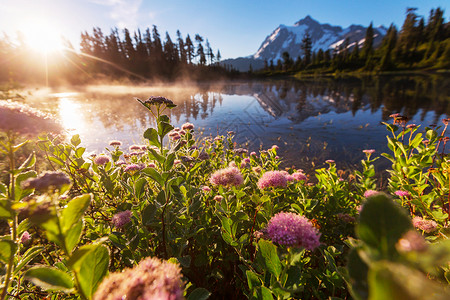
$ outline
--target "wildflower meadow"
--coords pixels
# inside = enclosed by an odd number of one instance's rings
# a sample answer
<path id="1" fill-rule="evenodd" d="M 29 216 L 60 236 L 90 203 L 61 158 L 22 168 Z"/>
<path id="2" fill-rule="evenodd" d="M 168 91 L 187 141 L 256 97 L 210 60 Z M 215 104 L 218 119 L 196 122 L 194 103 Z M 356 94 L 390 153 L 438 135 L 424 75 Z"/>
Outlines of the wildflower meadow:
<path id="1" fill-rule="evenodd" d="M 365 149 L 361 167 L 344 176 L 331 158 L 311 175 L 294 168 L 281 169 L 276 146 L 251 152 L 234 144 L 232 131 L 225 136 L 197 138 L 195 124 L 187 123 L 176 129 L 164 113 L 176 105 L 166 97 L 151 97 L 147 100 L 137 100 L 156 120 L 156 125 L 143 133 L 143 143 L 125 147 L 120 140 L 106 141 L 104 153 L 88 157 L 78 134 L 66 139 L 60 125 L 48 115 L 18 102 L 0 101 L 0 151 L 1 165 L 0 200 L 0 230 L 1 300 L 10 299 L 288 299 L 450 299 L 449 187 L 450 175 L 450 160 L 446 151 L 448 118 L 440 126 L 426 127 L 408 123 L 405 116 L 393 115 L 391 124 L 385 123 L 390 152 L 379 155 L 372 149 Z M 378 182 L 374 162 L 378 159 L 387 159 L 392 163 L 383 186 Z"/>

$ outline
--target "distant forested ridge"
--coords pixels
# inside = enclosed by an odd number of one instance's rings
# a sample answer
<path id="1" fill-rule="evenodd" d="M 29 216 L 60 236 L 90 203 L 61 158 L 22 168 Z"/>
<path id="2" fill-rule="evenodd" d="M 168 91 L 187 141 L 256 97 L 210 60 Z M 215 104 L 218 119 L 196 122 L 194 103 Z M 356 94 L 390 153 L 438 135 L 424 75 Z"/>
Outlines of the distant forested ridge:
<path id="1" fill-rule="evenodd" d="M 219 50 L 214 51 L 208 40 L 198 34 L 191 37 L 189 34 L 184 38 L 178 29 L 176 39 L 172 39 L 167 31 L 162 38 L 156 25 L 143 31 L 139 30 L 131 32 L 127 29 L 120 30 L 116 28 L 111 29 L 110 33 L 106 34 L 98 27 L 93 28 L 91 32 L 82 32 L 79 50 L 75 49 L 69 41 L 64 40 L 64 50 L 45 54 L 36 52 L 31 45 L 27 45 L 20 35 L 17 40 L 5 35 L 0 39 L 0 81 L 37 82 L 61 83 L 66 81 L 70 83 L 84 83 L 101 79 L 122 79 L 127 78 L 141 80 L 172 80 L 185 78 L 196 79 L 227 76 L 227 71 L 219 65 L 221 54 Z"/>
<path id="2" fill-rule="evenodd" d="M 440 8 L 432 9 L 427 20 L 416 14 L 417 8 L 407 8 L 406 17 L 400 30 L 393 24 L 391 24 L 380 46 L 375 48 L 373 44 L 374 38 L 374 32 L 372 22 L 367 29 L 364 42 L 355 47 L 355 41 L 346 40 L 335 48 L 325 51 L 320 48 L 317 52 L 312 51 L 310 35 L 304 34 L 301 45 L 302 55 L 296 58 L 291 58 L 288 52 L 284 52 L 281 59 L 277 61 L 265 61 L 264 68 L 257 73 L 264 75 L 287 73 L 297 73 L 301 74 L 314 73 L 359 72 L 381 72 L 430 69 L 450 69 L 450 23 L 444 20 L 444 10 Z"/>

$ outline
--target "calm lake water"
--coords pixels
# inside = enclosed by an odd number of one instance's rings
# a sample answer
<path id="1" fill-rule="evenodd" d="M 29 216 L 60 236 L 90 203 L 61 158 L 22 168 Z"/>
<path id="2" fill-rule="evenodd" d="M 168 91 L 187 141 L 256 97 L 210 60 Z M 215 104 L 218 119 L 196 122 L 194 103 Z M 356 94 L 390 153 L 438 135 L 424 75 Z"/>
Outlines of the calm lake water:
<path id="1" fill-rule="evenodd" d="M 125 146 L 143 142 L 142 134 L 145 129 L 155 124 L 151 116 L 134 98 L 146 99 L 152 95 L 169 97 L 179 106 L 168 112 L 174 125 L 179 126 L 186 122 L 195 123 L 197 133 L 204 136 L 226 135 L 227 131 L 235 131 L 237 143 L 246 145 L 251 150 L 267 149 L 275 144 L 280 147 L 279 154 L 283 159 L 283 166 L 294 166 L 307 170 L 325 165 L 324 160 L 334 159 L 339 167 L 346 168 L 358 163 L 364 156 L 362 149 L 375 149 L 378 154 L 388 151 L 386 144 L 387 132 L 381 122 L 391 122 L 389 114 L 401 113 L 411 119 L 410 123 L 421 124 L 427 126 L 434 123 L 441 124 L 441 119 L 450 115 L 450 78 L 435 76 L 396 76 L 388 77 L 337 79 L 314 79 L 298 81 L 271 81 L 229 82 L 193 85 L 186 84 L 161 86 L 93 86 L 62 88 L 37 92 L 26 98 L 29 104 L 43 106 L 59 115 L 66 129 L 81 136 L 82 144 L 91 152 L 102 153 L 110 140 L 121 140 Z"/>

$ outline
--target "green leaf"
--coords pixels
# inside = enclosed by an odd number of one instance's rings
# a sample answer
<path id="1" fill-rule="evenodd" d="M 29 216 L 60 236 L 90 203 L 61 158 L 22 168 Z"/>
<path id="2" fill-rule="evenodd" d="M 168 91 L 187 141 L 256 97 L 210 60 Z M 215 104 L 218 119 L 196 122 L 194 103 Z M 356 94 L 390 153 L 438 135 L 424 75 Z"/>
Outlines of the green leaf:
<path id="1" fill-rule="evenodd" d="M 150 177 L 154 180 L 161 186 L 165 185 L 164 184 L 164 180 L 160 174 L 153 168 L 145 168 L 143 171 L 143 173 Z"/>
<path id="2" fill-rule="evenodd" d="M 6 185 L 1 182 L 0 183 L 0 195 L 2 195 L 6 196 L 7 194 L 8 187 Z"/>
<path id="3" fill-rule="evenodd" d="M 261 289 L 262 300 L 272 300 L 274 299 L 271 290 L 264 286 L 262 286 Z"/>
<path id="4" fill-rule="evenodd" d="M 36 158 L 34 150 L 29 156 L 19 168 L 19 170 L 22 170 L 33 167 L 36 161 Z"/>
<path id="5" fill-rule="evenodd" d="M 77 273 L 80 286 L 82 292 L 86 297 L 90 299 L 96 290 L 108 270 L 109 262 L 109 251 L 105 246 L 97 244 L 95 245 L 86 245 L 77 249 L 69 260 L 68 263 L 72 270 Z"/>
<path id="6" fill-rule="evenodd" d="M 13 214 L 13 210 L 11 208 L 11 202 L 8 200 L 0 200 L 0 219 L 8 219 L 12 218 Z"/>
<path id="7" fill-rule="evenodd" d="M 169 171 L 172 167 L 176 156 L 175 153 L 170 153 L 167 157 L 165 161 L 163 166 L 165 171 Z"/>
<path id="8" fill-rule="evenodd" d="M 27 171 L 29 172 L 24 172 L 19 174 L 16 178 L 15 193 L 15 200 L 19 200 L 31 194 L 32 193 L 32 189 L 22 189 L 21 184 L 26 180 L 30 178 L 34 178 L 37 177 L 37 173 L 34 171 Z"/>
<path id="9" fill-rule="evenodd" d="M 144 138 L 149 140 L 150 145 L 151 145 L 155 146 L 159 148 L 161 146 L 158 137 L 158 132 L 153 128 L 148 128 L 144 133 Z"/>
<path id="10" fill-rule="evenodd" d="M 168 122 L 170 121 L 161 121 L 159 122 L 158 123 L 158 135 L 161 137 L 163 137 L 172 130 L 175 128 Z M 162 116 L 159 118 L 162 119 Z"/>
<path id="11" fill-rule="evenodd" d="M 30 223 L 29 219 L 25 219 L 18 225 L 17 232 L 19 237 L 24 231 L 28 230 L 31 226 L 31 221 Z"/>
<path id="12" fill-rule="evenodd" d="M 262 283 L 260 279 L 257 274 L 247 269 L 246 274 L 248 285 L 250 290 L 252 290 L 262 285 Z"/>
<path id="13" fill-rule="evenodd" d="M 77 225 L 80 221 L 88 207 L 91 201 L 91 194 L 86 194 L 73 198 L 62 211 L 61 220 L 62 230 L 63 234 L 70 230 L 73 226 Z"/>
<path id="14" fill-rule="evenodd" d="M 41 253 L 44 249 L 44 247 L 38 246 L 34 246 L 26 251 L 18 263 L 18 264 L 14 270 L 13 275 L 14 276 L 34 258 Z"/>
<path id="15" fill-rule="evenodd" d="M 265 265 L 268 271 L 278 279 L 281 273 L 282 266 L 277 253 L 277 249 L 276 246 L 269 241 L 263 240 L 262 239 L 258 242 L 258 246 L 260 253 L 264 260 Z"/>
<path id="16" fill-rule="evenodd" d="M 205 300 L 209 298 L 211 294 L 209 291 L 204 288 L 197 288 L 191 292 L 188 297 L 187 300 Z"/>
<path id="17" fill-rule="evenodd" d="M 79 134 L 76 134 L 72 136 L 71 140 L 71 144 L 76 147 L 81 143 L 81 140 Z"/>
<path id="18" fill-rule="evenodd" d="M 141 177 L 142 178 L 137 179 L 134 186 L 135 195 L 138 199 L 141 196 L 145 189 L 145 185 L 146 185 L 147 181 L 146 179 Z"/>
<path id="19" fill-rule="evenodd" d="M 69 274 L 53 267 L 45 266 L 31 267 L 25 274 L 25 278 L 45 290 L 59 290 L 67 292 L 71 290 L 74 286 L 72 278 Z"/>
<path id="20" fill-rule="evenodd" d="M 384 194 L 379 194 L 369 198 L 364 204 L 360 216 L 360 223 L 356 229 L 358 235 L 368 246 L 375 248 L 385 257 L 392 257 L 396 252 L 395 245 L 404 233 L 413 228 L 412 227 L 411 220 L 402 207 L 398 205 Z"/>
<path id="21" fill-rule="evenodd" d="M 0 261 L 1 261 L 6 264 L 7 263 L 8 263 L 11 256 L 15 255 L 17 248 L 17 244 L 10 240 L 1 240 L 0 243 Z"/>
<path id="22" fill-rule="evenodd" d="M 65 243 L 67 250 L 67 251 L 71 252 L 76 245 L 78 244 L 81 234 L 83 227 L 83 221 L 81 220 L 73 226 L 67 231 L 64 234 Z"/>
<path id="23" fill-rule="evenodd" d="M 356 249 L 351 249 L 351 250 L 348 256 L 347 270 L 352 282 L 350 292 L 354 299 L 368 299 L 368 294 L 369 288 L 367 282 L 367 278 L 369 269 L 367 265 L 360 257 Z"/>
<path id="24" fill-rule="evenodd" d="M 408 267 L 402 264 L 385 261 L 383 261 L 373 264 L 373 265 L 369 273 L 369 279 L 370 291 L 369 300 L 376 300 L 394 299 L 403 300 L 413 300 L 430 299 L 439 300 L 450 299 L 450 292 L 443 286 L 434 281 L 429 279 L 422 273 L 417 270 Z"/>

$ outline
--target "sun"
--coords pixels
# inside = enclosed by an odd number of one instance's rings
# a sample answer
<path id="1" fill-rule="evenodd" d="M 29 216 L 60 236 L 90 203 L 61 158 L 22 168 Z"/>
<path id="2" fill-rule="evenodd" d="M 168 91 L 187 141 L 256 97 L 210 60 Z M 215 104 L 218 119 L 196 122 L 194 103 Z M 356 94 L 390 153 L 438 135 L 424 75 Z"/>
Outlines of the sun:
<path id="1" fill-rule="evenodd" d="M 30 49 L 43 53 L 47 53 L 51 52 L 60 51 L 63 49 L 62 34 L 59 30 L 58 26 L 54 24 L 49 20 L 41 19 L 27 19 L 26 22 L 21 24 L 19 28 L 19 32 L 23 35 L 24 41 Z"/>

